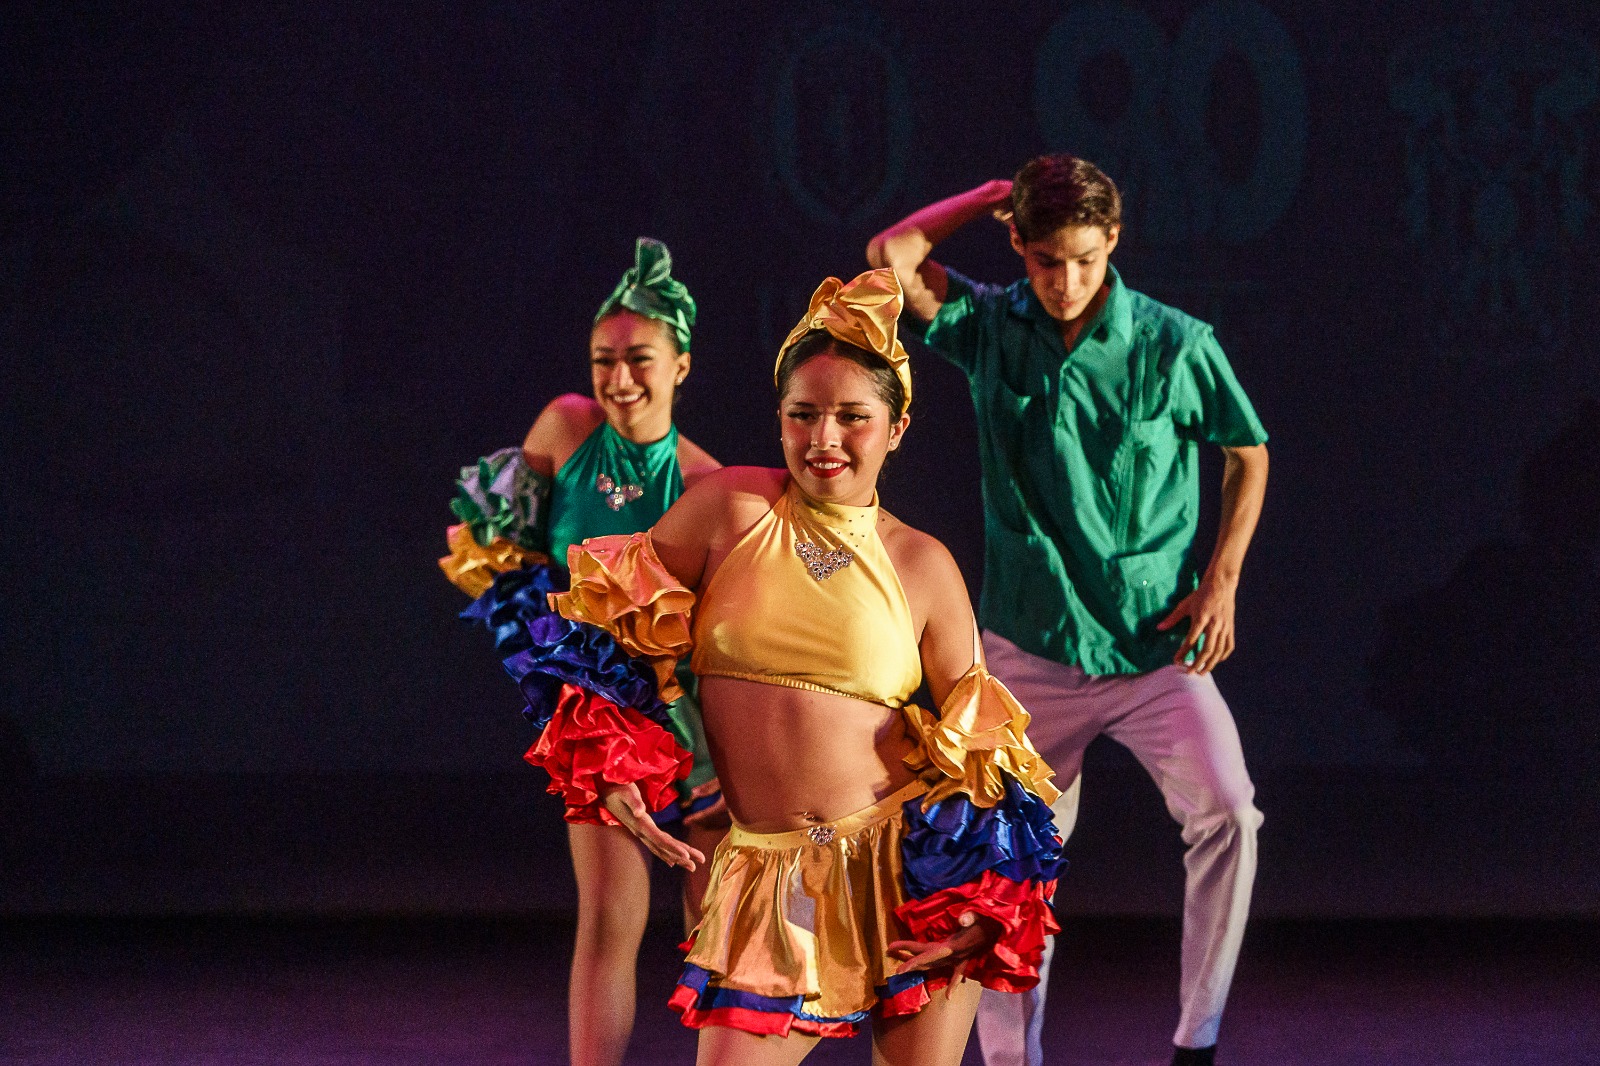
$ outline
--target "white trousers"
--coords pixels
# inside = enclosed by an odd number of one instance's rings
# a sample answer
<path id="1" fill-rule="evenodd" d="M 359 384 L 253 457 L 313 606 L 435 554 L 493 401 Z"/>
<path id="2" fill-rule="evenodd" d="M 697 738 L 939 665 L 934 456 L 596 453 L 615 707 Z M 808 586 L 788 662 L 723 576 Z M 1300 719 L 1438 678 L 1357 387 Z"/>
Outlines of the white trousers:
<path id="1" fill-rule="evenodd" d="M 1129 748 L 1157 784 L 1187 846 L 1180 989 L 1180 1014 L 1173 1043 L 1187 1048 L 1214 1045 L 1245 928 L 1257 860 L 1256 834 L 1263 818 L 1253 805 L 1254 790 L 1246 769 L 1235 723 L 1212 677 L 1187 674 L 1174 665 L 1137 675 L 1088 676 L 1078 668 L 1039 657 L 986 630 L 982 638 L 988 669 L 1011 690 L 1033 717 L 1028 736 L 1056 772 L 1055 783 L 1065 791 L 1052 810 L 1063 838 L 1070 836 L 1077 817 L 1084 749 L 1101 733 Z M 1053 943 L 1047 944 L 1038 987 L 1024 994 L 983 991 L 976 1023 L 985 1066 L 1044 1066 L 1040 1037 Z"/>

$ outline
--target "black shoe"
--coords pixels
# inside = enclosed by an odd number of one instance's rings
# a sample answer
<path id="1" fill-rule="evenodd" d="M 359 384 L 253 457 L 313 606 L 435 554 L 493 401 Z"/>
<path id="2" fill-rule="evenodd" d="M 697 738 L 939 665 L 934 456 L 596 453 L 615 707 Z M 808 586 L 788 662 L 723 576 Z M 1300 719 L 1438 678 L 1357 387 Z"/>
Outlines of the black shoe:
<path id="1" fill-rule="evenodd" d="M 1175 1047 L 1172 1066 L 1214 1066 L 1216 1047 L 1214 1045 L 1204 1048 L 1195 1048 Z"/>

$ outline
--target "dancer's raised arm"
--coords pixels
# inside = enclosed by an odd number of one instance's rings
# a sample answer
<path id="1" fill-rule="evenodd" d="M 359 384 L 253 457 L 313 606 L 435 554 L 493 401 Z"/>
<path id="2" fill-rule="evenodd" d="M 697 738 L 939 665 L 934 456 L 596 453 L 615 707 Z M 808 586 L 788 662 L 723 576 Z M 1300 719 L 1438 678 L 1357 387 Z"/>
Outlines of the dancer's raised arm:
<path id="1" fill-rule="evenodd" d="M 1012 184 L 1009 180 L 997 179 L 926 206 L 874 236 L 867 246 L 866 259 L 874 267 L 891 267 L 905 291 L 906 309 L 923 321 L 931 321 L 946 298 L 948 280 L 945 268 L 929 257 L 934 248 L 962 227 L 976 219 L 997 213 L 1008 218 Z"/>

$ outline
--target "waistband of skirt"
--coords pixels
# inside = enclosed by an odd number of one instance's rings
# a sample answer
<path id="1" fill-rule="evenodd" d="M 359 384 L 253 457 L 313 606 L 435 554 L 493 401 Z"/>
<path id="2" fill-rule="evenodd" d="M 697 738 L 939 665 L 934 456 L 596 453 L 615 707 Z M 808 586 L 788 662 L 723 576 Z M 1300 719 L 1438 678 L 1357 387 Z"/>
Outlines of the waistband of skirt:
<path id="1" fill-rule="evenodd" d="M 776 833 L 754 833 L 733 822 L 726 839 L 729 846 L 765 849 L 790 849 L 804 847 L 826 846 L 839 838 L 853 835 L 898 813 L 905 802 L 928 791 L 928 785 L 919 779 L 914 779 L 899 790 L 866 808 L 838 819 L 794 830 Z"/>

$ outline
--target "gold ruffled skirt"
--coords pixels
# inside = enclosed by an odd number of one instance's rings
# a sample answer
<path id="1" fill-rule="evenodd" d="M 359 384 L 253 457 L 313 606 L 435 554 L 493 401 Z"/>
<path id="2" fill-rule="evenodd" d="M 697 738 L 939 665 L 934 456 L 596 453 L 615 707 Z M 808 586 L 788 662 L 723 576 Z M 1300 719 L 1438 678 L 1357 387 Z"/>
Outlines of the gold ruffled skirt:
<path id="1" fill-rule="evenodd" d="M 927 785 L 918 779 L 868 808 L 832 822 L 784 833 L 758 834 L 734 825 L 714 854 L 702 920 L 694 933 L 686 962 L 710 972 L 716 986 L 771 998 L 803 997 L 805 1015 L 838 1019 L 874 1008 L 899 963 L 886 951 L 889 944 L 908 935 L 893 911 L 906 900 L 902 871 L 903 804 L 927 791 Z"/>

